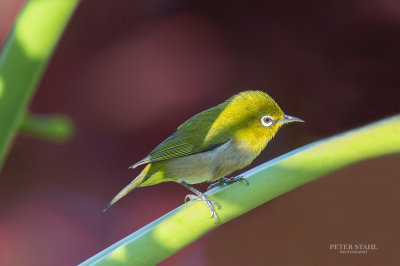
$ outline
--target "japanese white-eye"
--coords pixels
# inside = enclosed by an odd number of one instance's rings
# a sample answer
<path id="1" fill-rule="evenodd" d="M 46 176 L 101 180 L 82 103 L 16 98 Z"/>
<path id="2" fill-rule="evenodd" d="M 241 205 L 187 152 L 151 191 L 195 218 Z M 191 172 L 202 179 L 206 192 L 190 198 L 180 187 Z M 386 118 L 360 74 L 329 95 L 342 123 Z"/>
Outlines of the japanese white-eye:
<path id="1" fill-rule="evenodd" d="M 274 100 L 268 95 L 261 91 L 245 91 L 231 97 L 223 103 L 202 112 L 189 119 L 177 128 L 176 132 L 161 143 L 146 157 L 129 168 L 134 168 L 145 163 L 147 165 L 133 181 L 117 194 L 105 208 L 104 211 L 134 188 L 153 185 L 163 182 L 173 181 L 181 184 L 197 195 L 187 195 L 187 198 L 201 200 L 209 207 L 212 216 L 217 217 L 213 204 L 219 207 L 219 204 L 209 199 L 202 193 L 189 185 L 198 183 L 220 181 L 216 184 L 233 183 L 244 178 L 232 178 L 228 180 L 224 177 L 239 169 L 243 168 L 251 163 L 261 152 L 283 124 L 294 122 L 305 122 L 298 118 L 284 114 Z"/>

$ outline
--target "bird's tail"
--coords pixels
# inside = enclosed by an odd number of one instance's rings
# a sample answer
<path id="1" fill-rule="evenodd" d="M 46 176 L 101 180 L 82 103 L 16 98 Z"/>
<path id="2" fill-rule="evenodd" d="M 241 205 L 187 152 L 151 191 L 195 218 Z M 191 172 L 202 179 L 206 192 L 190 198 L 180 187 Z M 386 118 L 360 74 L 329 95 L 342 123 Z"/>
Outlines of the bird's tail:
<path id="1" fill-rule="evenodd" d="M 130 192 L 132 190 L 137 187 L 144 181 L 150 165 L 148 165 L 134 180 L 123 189 L 107 204 L 103 210 L 103 212 L 104 212 L 115 203 L 120 199 Z"/>

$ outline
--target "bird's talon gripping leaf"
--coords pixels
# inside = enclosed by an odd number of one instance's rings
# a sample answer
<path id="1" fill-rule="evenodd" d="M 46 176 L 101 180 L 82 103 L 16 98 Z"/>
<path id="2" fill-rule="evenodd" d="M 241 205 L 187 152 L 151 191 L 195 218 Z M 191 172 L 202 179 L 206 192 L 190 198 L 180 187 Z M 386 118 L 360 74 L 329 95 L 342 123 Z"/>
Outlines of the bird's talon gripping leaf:
<path id="1" fill-rule="evenodd" d="M 229 179 L 224 177 L 220 179 L 216 182 L 210 185 L 207 189 L 208 190 L 210 190 L 216 187 L 223 185 L 229 185 L 238 182 L 245 182 L 247 186 L 248 184 L 249 186 L 249 181 L 245 178 L 241 176 L 236 176 L 238 177 L 233 177 Z"/>
<path id="2" fill-rule="evenodd" d="M 208 207 L 210 211 L 210 216 L 208 217 L 215 217 L 216 219 L 216 223 L 218 220 L 218 216 L 215 210 L 213 205 L 217 206 L 220 210 L 221 207 L 219 203 L 210 199 L 204 195 L 199 196 L 201 195 L 188 194 L 185 198 L 185 202 L 188 200 L 186 199 L 202 201 Z"/>
<path id="3" fill-rule="evenodd" d="M 230 179 L 223 177 L 221 178 L 216 182 L 211 184 L 207 189 L 207 191 L 219 186 L 227 184 L 228 180 Z"/>
<path id="4" fill-rule="evenodd" d="M 189 194 L 185 196 L 184 202 L 188 202 L 186 201 L 193 199 L 190 197 L 194 195 Z"/>
<path id="5" fill-rule="evenodd" d="M 245 177 L 241 176 L 236 176 L 238 177 L 234 177 L 229 180 L 232 180 L 232 183 L 241 182 L 245 182 L 247 186 L 249 186 L 249 182 Z"/>

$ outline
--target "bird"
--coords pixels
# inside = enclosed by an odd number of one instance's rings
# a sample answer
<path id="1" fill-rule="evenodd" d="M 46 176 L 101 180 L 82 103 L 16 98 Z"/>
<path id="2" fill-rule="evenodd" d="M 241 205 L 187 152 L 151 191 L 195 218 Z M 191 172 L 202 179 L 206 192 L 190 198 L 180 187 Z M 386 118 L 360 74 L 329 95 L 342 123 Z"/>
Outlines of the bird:
<path id="1" fill-rule="evenodd" d="M 223 103 L 199 113 L 190 118 L 178 127 L 175 132 L 149 153 L 146 157 L 129 167 L 133 169 L 142 165 L 146 165 L 139 175 L 117 194 L 105 207 L 103 212 L 135 188 L 154 185 L 164 182 L 175 182 L 181 184 L 193 193 L 186 196 L 185 201 L 189 199 L 203 201 L 210 211 L 210 217 L 215 217 L 218 222 L 218 216 L 214 206 L 220 207 L 219 203 L 209 199 L 206 195 L 190 185 L 206 182 L 213 183 L 209 188 L 210 189 L 216 186 L 230 184 L 240 181 L 249 182 L 241 176 L 229 178 L 225 178 L 230 174 L 249 165 L 264 149 L 282 125 L 293 122 L 305 122 L 301 119 L 290 115 L 285 115 L 276 102 L 265 92 L 258 90 L 249 90 L 235 94 Z"/>

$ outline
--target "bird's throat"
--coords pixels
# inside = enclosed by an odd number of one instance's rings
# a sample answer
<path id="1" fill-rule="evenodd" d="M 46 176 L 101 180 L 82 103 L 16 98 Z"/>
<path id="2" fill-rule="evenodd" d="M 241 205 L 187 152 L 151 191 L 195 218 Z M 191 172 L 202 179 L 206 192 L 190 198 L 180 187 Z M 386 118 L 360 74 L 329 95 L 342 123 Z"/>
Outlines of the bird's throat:
<path id="1" fill-rule="evenodd" d="M 259 155 L 265 148 L 268 143 L 272 138 L 274 134 L 265 134 L 265 131 L 261 132 L 254 131 L 252 132 L 237 132 L 237 133 L 234 140 L 235 141 L 235 145 L 240 149 L 244 150 L 252 154 L 254 154 L 255 157 Z"/>

